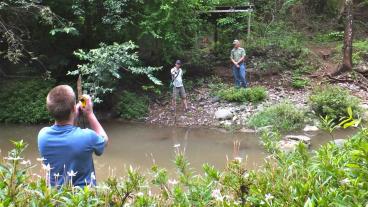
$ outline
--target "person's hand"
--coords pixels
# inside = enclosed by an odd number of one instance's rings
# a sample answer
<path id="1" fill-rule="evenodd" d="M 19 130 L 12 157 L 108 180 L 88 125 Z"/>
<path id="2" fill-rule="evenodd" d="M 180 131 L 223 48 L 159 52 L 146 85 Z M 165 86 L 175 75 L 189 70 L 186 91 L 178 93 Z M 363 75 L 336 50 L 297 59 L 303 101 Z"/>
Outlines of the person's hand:
<path id="1" fill-rule="evenodd" d="M 237 66 L 235 67 L 240 68 L 240 65 L 238 64 L 235 65 Z"/>
<path id="2" fill-rule="evenodd" d="M 93 104 L 90 96 L 84 94 L 83 96 L 82 94 L 82 99 L 84 100 L 80 100 L 79 103 L 78 103 L 81 109 L 86 116 L 91 115 L 89 114 L 93 114 Z M 82 102 L 85 101 L 85 104 Z"/>

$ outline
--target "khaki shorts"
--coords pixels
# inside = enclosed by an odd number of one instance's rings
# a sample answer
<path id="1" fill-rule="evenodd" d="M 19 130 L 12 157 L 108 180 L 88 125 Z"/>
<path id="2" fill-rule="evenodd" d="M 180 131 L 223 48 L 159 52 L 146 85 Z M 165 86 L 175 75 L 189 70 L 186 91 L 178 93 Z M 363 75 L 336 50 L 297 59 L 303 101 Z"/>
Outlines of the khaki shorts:
<path id="1" fill-rule="evenodd" d="M 185 90 L 183 86 L 181 87 L 175 87 L 174 85 L 173 90 L 173 98 L 176 98 L 178 95 L 179 94 L 182 99 L 186 98 L 186 94 Z"/>

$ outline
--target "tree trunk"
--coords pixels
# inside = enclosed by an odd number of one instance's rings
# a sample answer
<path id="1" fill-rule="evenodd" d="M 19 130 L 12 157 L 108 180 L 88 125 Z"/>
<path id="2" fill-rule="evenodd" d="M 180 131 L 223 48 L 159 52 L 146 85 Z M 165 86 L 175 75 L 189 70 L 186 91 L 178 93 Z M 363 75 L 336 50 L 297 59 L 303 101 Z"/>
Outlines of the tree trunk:
<path id="1" fill-rule="evenodd" d="M 345 6 L 347 14 L 347 21 L 345 29 L 344 37 L 343 54 L 343 59 L 342 64 L 340 64 L 336 70 L 332 75 L 337 75 L 345 72 L 352 71 L 352 51 L 353 31 L 353 12 L 352 14 L 353 1 L 351 0 L 346 0 L 346 6 Z"/>

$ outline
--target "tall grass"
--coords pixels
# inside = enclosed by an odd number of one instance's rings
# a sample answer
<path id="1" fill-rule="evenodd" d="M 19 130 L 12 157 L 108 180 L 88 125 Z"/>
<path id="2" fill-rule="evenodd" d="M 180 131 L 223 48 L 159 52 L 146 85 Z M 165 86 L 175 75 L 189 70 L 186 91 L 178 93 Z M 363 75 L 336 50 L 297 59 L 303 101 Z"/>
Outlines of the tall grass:
<path id="1" fill-rule="evenodd" d="M 112 177 L 95 187 L 87 186 L 83 188 L 66 185 L 57 188 L 49 187 L 47 180 L 47 167 L 42 169 L 46 172 L 39 177 L 31 174 L 29 169 L 32 165 L 27 162 L 21 157 L 26 145 L 22 142 L 15 142 L 15 149 L 10 151 L 0 166 L 0 206 L 366 206 L 368 195 L 368 129 L 363 129 L 351 138 L 341 147 L 331 144 L 324 145 L 314 153 L 310 153 L 303 145 L 299 145 L 296 151 L 286 154 L 279 150 L 272 150 L 266 161 L 265 165 L 258 170 L 247 170 L 245 162 L 235 152 L 233 159 L 229 160 L 224 169 L 219 170 L 208 164 L 203 164 L 203 173 L 198 173 L 192 170 L 183 150 L 177 149 L 174 161 L 176 168 L 176 174 L 169 174 L 167 170 L 156 165 L 153 166 L 149 173 L 143 174 L 131 167 L 127 169 L 127 177 L 117 178 Z M 277 145 L 266 143 L 276 141 L 275 139 L 266 137 L 262 140 L 269 148 L 277 148 Z"/>

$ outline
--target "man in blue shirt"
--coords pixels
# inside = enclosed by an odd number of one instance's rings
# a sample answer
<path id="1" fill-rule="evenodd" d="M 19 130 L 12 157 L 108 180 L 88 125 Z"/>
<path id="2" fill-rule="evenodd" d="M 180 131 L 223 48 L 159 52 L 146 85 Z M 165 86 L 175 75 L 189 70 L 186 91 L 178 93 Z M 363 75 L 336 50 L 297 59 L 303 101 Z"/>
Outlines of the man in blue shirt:
<path id="1" fill-rule="evenodd" d="M 76 104 L 76 97 L 72 87 L 65 85 L 59 85 L 52 89 L 48 94 L 46 102 L 49 113 L 55 120 L 54 125 L 41 129 L 38 136 L 38 146 L 41 156 L 45 159 L 43 164 L 51 166 L 50 177 L 50 184 L 53 186 L 59 186 L 63 184 L 67 184 L 71 182 L 75 186 L 96 185 L 95 177 L 95 173 L 92 155 L 94 153 L 99 156 L 103 154 L 104 149 L 107 144 L 108 140 L 106 133 L 97 119 L 93 112 L 93 108 L 91 98 L 85 94 L 86 105 L 82 107 L 81 103 Z M 92 129 L 82 129 L 74 125 L 75 121 L 79 114 L 79 109 L 81 109 L 89 124 Z"/>

